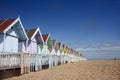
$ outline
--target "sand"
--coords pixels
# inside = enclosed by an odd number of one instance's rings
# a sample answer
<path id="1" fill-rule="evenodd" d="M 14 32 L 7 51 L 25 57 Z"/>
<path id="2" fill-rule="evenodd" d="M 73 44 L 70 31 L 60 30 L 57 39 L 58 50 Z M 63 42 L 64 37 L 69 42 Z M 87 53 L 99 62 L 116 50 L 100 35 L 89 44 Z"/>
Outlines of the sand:
<path id="1" fill-rule="evenodd" d="M 8 80 L 120 80 L 120 60 L 94 60 L 96 61 L 90 60 L 92 61 L 84 61 L 72 63 L 64 64 L 50 69 L 46 69 L 41 71 L 35 72 L 30 72 L 29 74 L 25 74 L 20 76 L 16 76 L 11 78 L 5 79 Z"/>

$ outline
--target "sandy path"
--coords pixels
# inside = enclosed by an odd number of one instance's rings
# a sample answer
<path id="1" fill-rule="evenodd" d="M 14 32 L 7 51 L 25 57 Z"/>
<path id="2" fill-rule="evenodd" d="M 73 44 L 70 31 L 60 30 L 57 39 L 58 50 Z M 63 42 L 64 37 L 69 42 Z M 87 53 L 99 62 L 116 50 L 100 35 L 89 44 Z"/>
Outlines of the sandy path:
<path id="1" fill-rule="evenodd" d="M 58 66 L 51 69 L 48 69 L 36 72 L 32 72 L 29 74 L 27 74 L 11 78 L 5 80 L 120 80 L 120 60 L 97 60 L 95 61 L 83 61 L 74 63 L 70 63 Z"/>

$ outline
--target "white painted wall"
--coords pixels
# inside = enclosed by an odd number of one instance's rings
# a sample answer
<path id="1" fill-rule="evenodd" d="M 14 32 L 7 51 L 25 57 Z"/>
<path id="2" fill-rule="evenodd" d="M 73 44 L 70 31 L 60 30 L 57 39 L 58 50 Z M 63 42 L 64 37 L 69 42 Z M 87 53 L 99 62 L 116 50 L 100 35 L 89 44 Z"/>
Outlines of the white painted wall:
<path id="1" fill-rule="evenodd" d="M 48 54 L 48 46 L 44 44 L 43 46 L 42 53 L 43 54 Z"/>
<path id="2" fill-rule="evenodd" d="M 0 34 L 0 52 L 3 52 L 3 45 L 4 35 L 2 34 Z"/>
<path id="3" fill-rule="evenodd" d="M 11 33 L 8 33 L 11 35 L 5 35 L 4 44 L 4 52 L 9 52 L 18 53 L 18 39 L 16 34 L 15 31 L 11 31 Z M 9 36 L 12 35 L 14 36 Z M 15 36 L 17 37 L 12 37 Z"/>
<path id="4" fill-rule="evenodd" d="M 19 45 L 18 44 L 19 50 L 19 52 L 23 51 L 21 52 L 27 52 L 28 50 L 26 48 L 26 41 L 22 41 L 18 43 Z"/>
<path id="5" fill-rule="evenodd" d="M 33 41 L 29 41 L 31 42 L 27 44 L 29 44 L 28 47 L 28 51 L 32 54 L 36 54 L 37 52 L 37 44 L 35 39 L 31 40 Z"/>
<path id="6" fill-rule="evenodd" d="M 50 54 L 52 55 L 56 54 L 55 49 L 53 48 Z"/>
<path id="7" fill-rule="evenodd" d="M 60 50 L 58 50 L 57 53 L 57 55 L 60 55 Z"/>
<path id="8" fill-rule="evenodd" d="M 5 44 L 4 48 L 5 46 L 4 51 L 7 52 L 13 52 L 17 53 L 18 51 L 18 38 L 13 37 L 9 36 L 6 36 L 5 39 Z"/>
<path id="9" fill-rule="evenodd" d="M 37 45 L 37 50 L 38 54 L 41 54 L 41 50 L 40 45 L 41 44 Z"/>

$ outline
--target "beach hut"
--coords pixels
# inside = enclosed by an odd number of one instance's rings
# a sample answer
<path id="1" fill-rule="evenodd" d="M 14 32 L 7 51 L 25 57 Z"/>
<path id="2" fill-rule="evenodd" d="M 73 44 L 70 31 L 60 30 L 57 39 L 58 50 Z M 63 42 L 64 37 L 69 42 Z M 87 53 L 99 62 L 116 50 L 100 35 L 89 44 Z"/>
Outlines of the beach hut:
<path id="1" fill-rule="evenodd" d="M 67 45 L 65 45 L 63 46 L 64 50 L 64 63 L 68 63 L 69 61 L 69 56 L 68 55 L 69 49 Z"/>
<path id="2" fill-rule="evenodd" d="M 68 46 L 65 45 L 64 48 L 64 63 L 68 63 Z"/>
<path id="3" fill-rule="evenodd" d="M 52 52 L 53 48 L 53 44 L 50 34 L 42 34 L 42 35 L 44 42 L 43 52 L 45 52 L 45 54 L 44 59 L 45 57 L 46 56 L 47 57 L 48 55 L 49 58 L 48 60 L 47 63 L 48 61 L 47 65 L 49 65 L 49 69 L 51 67 L 53 67 L 53 58 L 52 54 L 54 54 Z M 47 60 L 47 58 L 45 59 L 42 60 Z M 43 61 L 45 62 L 47 61 Z M 46 65 L 46 64 L 45 63 L 45 65 Z"/>
<path id="4" fill-rule="evenodd" d="M 31 54 L 40 54 L 41 52 L 40 44 L 44 44 L 44 42 L 39 28 L 40 27 L 33 29 L 28 29 L 27 28 L 26 33 L 29 39 L 28 44 L 28 49 Z"/>
<path id="5" fill-rule="evenodd" d="M 73 56 L 74 58 L 73 54 L 74 52 L 72 48 L 70 50 L 70 56 L 69 54 L 70 60 L 70 62 L 73 62 Z"/>
<path id="6" fill-rule="evenodd" d="M 63 64 L 64 62 L 64 54 L 63 56 L 64 52 L 64 48 L 62 43 L 60 42 L 59 41 L 59 45 L 60 57 L 59 55 L 60 59 L 59 57 L 60 63 L 58 64 Z"/>
<path id="7" fill-rule="evenodd" d="M 73 49 L 73 62 L 80 61 L 79 53 Z"/>
<path id="8" fill-rule="evenodd" d="M 42 60 L 40 53 L 41 55 L 41 51 L 40 44 L 43 45 L 44 43 L 41 33 L 39 27 L 37 28 L 32 29 L 28 29 L 27 28 L 26 33 L 29 39 L 28 44 L 28 49 L 30 53 L 31 59 L 30 57 L 31 61 L 31 64 L 30 62 L 31 69 L 30 67 L 31 71 L 37 71 L 42 69 L 42 63 L 40 62 L 42 62 L 41 58 Z"/>
<path id="9" fill-rule="evenodd" d="M 68 59 L 68 63 L 72 62 L 70 61 L 71 59 L 70 58 L 71 48 L 69 46 L 68 49 L 67 53 Z"/>
<path id="10" fill-rule="evenodd" d="M 29 53 L 27 54 L 26 52 L 26 54 L 22 51 L 27 51 L 27 46 L 26 46 L 28 39 L 27 35 L 26 34 L 23 26 L 19 17 L 17 18 L 8 19 L 4 20 L 0 20 L 0 69 L 6 69 L 15 68 L 19 68 L 21 69 L 21 73 L 26 73 L 26 71 L 23 70 L 26 68 L 27 68 L 27 72 L 30 72 L 29 71 Z M 21 64 L 22 62 L 22 66 Z M 23 43 L 25 44 L 22 44 Z"/>
<path id="11" fill-rule="evenodd" d="M 58 53 L 57 55 L 59 48 L 59 42 L 58 44 L 57 40 L 52 40 L 53 42 L 53 50 L 52 51 L 54 52 L 51 52 L 55 54 L 53 54 L 54 58 L 53 59 L 55 67 L 57 64 L 58 66 L 58 61 L 59 57 L 58 59 Z"/>
<path id="12" fill-rule="evenodd" d="M 42 34 L 43 39 L 45 43 L 44 45 L 43 52 L 46 54 L 54 54 L 52 53 L 51 53 L 53 48 L 53 44 L 50 34 Z"/>
<path id="13" fill-rule="evenodd" d="M 25 32 L 22 24 L 19 17 L 17 18 L 12 19 L 0 20 L 0 52 L 6 53 L 10 52 L 17 53 L 22 50 L 27 50 L 26 45 L 26 43 L 28 39 L 28 38 Z M 19 43 L 23 42 L 25 43 L 24 46 L 23 44 L 24 48 L 23 47 L 18 45 Z"/>
<path id="14" fill-rule="evenodd" d="M 80 61 L 79 53 L 78 52 L 74 50 L 74 59 L 75 63 L 76 61 Z"/>
<path id="15" fill-rule="evenodd" d="M 57 40 L 52 40 L 53 42 L 53 51 L 56 56 L 58 54 L 59 46 L 59 42 L 58 44 Z"/>
<path id="16" fill-rule="evenodd" d="M 60 50 L 60 54 L 63 55 L 64 53 L 64 44 L 60 43 L 59 44 Z"/>

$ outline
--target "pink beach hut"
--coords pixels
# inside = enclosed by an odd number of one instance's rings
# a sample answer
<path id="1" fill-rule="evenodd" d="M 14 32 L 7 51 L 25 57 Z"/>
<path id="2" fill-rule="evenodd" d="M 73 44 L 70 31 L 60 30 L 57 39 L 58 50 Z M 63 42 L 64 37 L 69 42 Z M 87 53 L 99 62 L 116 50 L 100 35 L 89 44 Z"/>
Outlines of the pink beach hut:
<path id="1" fill-rule="evenodd" d="M 56 66 L 58 65 L 58 61 L 59 57 L 58 53 L 59 47 L 59 42 L 58 44 L 57 40 L 52 40 L 53 42 L 53 51 L 52 49 L 53 57 L 53 65 Z"/>

